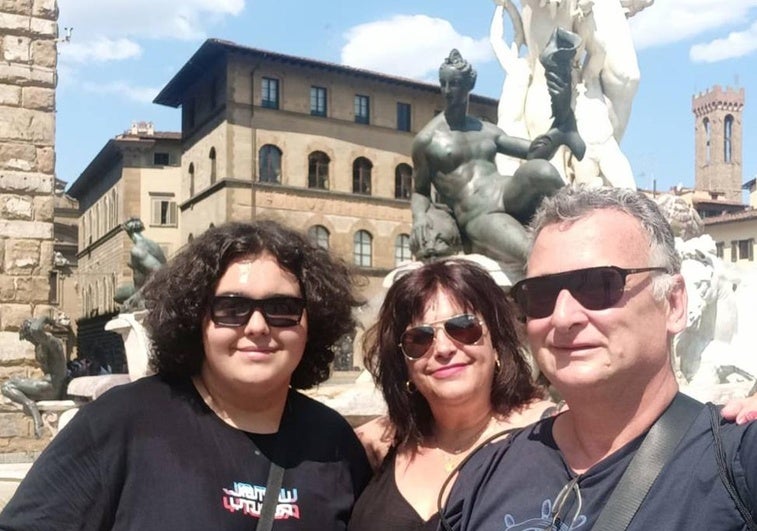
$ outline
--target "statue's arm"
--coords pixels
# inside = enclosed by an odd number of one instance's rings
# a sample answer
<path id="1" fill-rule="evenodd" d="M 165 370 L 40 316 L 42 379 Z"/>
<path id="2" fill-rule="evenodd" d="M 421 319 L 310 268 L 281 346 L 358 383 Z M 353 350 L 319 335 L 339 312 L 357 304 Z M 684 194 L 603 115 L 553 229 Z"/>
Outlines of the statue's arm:
<path id="1" fill-rule="evenodd" d="M 509 0 L 495 0 L 496 5 L 490 27 L 489 40 L 496 57 L 504 71 L 509 75 L 515 68 L 515 63 L 519 58 L 519 52 L 520 46 L 524 44 L 524 38 L 522 22 L 516 7 L 511 4 Z M 510 14 L 514 28 L 513 42 L 509 46 L 505 40 L 504 25 L 504 17 L 505 9 Z"/>
<path id="2" fill-rule="evenodd" d="M 503 154 L 522 159 L 526 159 L 528 154 L 531 143 L 529 140 L 524 139 L 511 136 L 507 134 L 503 131 L 499 130 L 499 133 L 495 140 L 498 152 Z"/>
<path id="3" fill-rule="evenodd" d="M 426 152 L 428 148 L 428 141 L 425 134 L 421 131 L 414 141 L 412 147 L 413 175 L 413 193 L 411 199 L 411 210 L 413 215 L 414 225 L 417 219 L 422 219 L 431 204 L 431 198 L 432 170 L 429 164 Z"/>

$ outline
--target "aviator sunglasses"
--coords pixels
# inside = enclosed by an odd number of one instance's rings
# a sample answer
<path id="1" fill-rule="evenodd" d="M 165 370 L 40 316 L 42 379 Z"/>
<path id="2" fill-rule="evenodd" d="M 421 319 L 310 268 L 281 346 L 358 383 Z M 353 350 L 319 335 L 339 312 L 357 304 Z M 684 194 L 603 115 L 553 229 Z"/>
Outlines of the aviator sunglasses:
<path id="1" fill-rule="evenodd" d="M 472 314 L 461 314 L 452 317 L 410 328 L 401 335 L 399 346 L 404 355 L 411 360 L 417 360 L 426 354 L 435 340 L 437 328 L 442 328 L 449 338 L 464 345 L 471 345 L 477 342 L 483 335 L 483 328 L 479 319 Z"/>
<path id="2" fill-rule="evenodd" d="M 666 272 L 666 267 L 651 267 L 627 269 L 615 266 L 600 266 L 529 278 L 519 281 L 512 287 L 510 294 L 525 315 L 530 318 L 542 318 L 550 316 L 554 310 L 559 293 L 563 290 L 568 290 L 573 298 L 588 310 L 601 310 L 609 308 L 618 303 L 622 297 L 628 275 L 653 271 Z"/>
<path id="3" fill-rule="evenodd" d="M 304 299 L 292 296 L 279 296 L 262 299 L 254 299 L 242 296 L 232 295 L 214 296 L 210 304 L 210 318 L 217 326 L 238 327 L 248 323 L 254 311 L 259 310 L 268 325 L 276 327 L 292 327 L 299 324 L 305 307 Z"/>

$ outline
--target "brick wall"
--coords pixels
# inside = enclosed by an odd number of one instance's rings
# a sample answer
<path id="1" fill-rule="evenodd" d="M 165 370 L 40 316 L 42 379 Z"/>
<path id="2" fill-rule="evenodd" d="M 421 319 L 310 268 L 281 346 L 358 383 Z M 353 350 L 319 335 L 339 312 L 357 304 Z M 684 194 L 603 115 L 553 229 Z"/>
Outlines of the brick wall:
<path id="1" fill-rule="evenodd" d="M 31 316 L 50 315 L 48 278 L 52 266 L 53 244 L 55 97 L 57 53 L 57 6 L 55 0 L 0 0 L 0 380 L 13 376 L 40 376 L 39 370 L 34 368 L 32 344 L 18 340 L 17 330 L 22 321 Z M 23 420 L 22 424 L 10 426 L 0 434 L 0 452 L 7 436 L 24 434 L 31 426 Z"/>

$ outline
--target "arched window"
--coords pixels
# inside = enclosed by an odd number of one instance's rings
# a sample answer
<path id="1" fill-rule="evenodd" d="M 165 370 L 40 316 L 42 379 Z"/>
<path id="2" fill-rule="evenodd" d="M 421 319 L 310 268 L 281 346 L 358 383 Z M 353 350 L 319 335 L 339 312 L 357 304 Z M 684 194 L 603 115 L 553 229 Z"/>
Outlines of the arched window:
<path id="1" fill-rule="evenodd" d="M 209 153 L 210 165 L 210 183 L 211 185 L 215 183 L 217 178 L 216 150 L 212 146 Z"/>
<path id="2" fill-rule="evenodd" d="M 710 163 L 711 159 L 711 128 L 709 119 L 706 116 L 703 120 L 703 124 L 705 139 L 705 163 Z"/>
<path id="3" fill-rule="evenodd" d="M 114 227 L 118 225 L 118 207 L 117 198 L 118 200 L 117 190 L 114 188 L 111 192 L 111 227 Z"/>
<path id="4" fill-rule="evenodd" d="M 88 223 L 88 236 L 87 245 L 92 245 L 94 237 L 93 234 L 95 233 L 96 229 L 95 223 L 96 219 L 93 220 L 93 209 L 90 208 L 87 213 Z"/>
<path id="5" fill-rule="evenodd" d="M 412 191 L 412 169 L 408 164 L 402 163 L 395 168 L 395 198 L 402 199 L 410 199 Z"/>
<path id="6" fill-rule="evenodd" d="M 100 206 L 100 202 L 95 204 L 94 211 L 94 218 L 93 231 L 95 239 L 99 239 L 102 235 L 101 225 L 102 221 L 101 211 Z"/>
<path id="7" fill-rule="evenodd" d="M 259 182 L 281 183 L 281 159 L 282 153 L 280 149 L 274 145 L 270 144 L 266 144 L 260 148 L 259 155 Z"/>
<path id="8" fill-rule="evenodd" d="M 395 266 L 399 266 L 403 262 L 411 260 L 410 243 L 410 238 L 408 234 L 399 234 L 395 240 Z"/>
<path id="9" fill-rule="evenodd" d="M 195 192 L 195 171 L 194 164 L 190 163 L 188 168 L 189 184 L 189 198 L 193 197 Z"/>
<path id="10" fill-rule="evenodd" d="M 104 198 L 104 208 L 103 223 L 106 234 L 111 227 L 110 222 L 111 215 L 110 208 L 110 197 L 106 195 Z"/>
<path id="11" fill-rule="evenodd" d="M 311 242 L 320 247 L 324 249 L 329 249 L 329 244 L 330 234 L 327 228 L 321 225 L 313 225 L 308 230 L 308 236 Z"/>
<path id="12" fill-rule="evenodd" d="M 353 193 L 359 194 L 370 195 L 371 193 L 371 178 L 372 164 L 366 157 L 358 157 L 353 163 Z"/>
<path id="13" fill-rule="evenodd" d="M 308 157 L 308 187 L 312 188 L 329 189 L 329 167 L 330 159 L 324 152 L 318 151 L 314 151 Z"/>
<path id="14" fill-rule="evenodd" d="M 366 267 L 372 267 L 372 237 L 370 233 L 364 230 L 358 230 L 354 236 L 354 263 L 359 266 Z"/>
<path id="15" fill-rule="evenodd" d="M 193 241 L 194 237 L 192 233 L 191 232 L 188 236 L 187 242 L 190 243 Z"/>
<path id="16" fill-rule="evenodd" d="M 724 124 L 724 160 L 727 164 L 732 162 L 732 138 L 734 117 L 730 114 L 725 117 Z"/>
<path id="17" fill-rule="evenodd" d="M 92 289 L 91 285 L 88 285 L 84 294 L 84 307 L 85 315 L 90 316 L 93 309 L 92 300 Z"/>

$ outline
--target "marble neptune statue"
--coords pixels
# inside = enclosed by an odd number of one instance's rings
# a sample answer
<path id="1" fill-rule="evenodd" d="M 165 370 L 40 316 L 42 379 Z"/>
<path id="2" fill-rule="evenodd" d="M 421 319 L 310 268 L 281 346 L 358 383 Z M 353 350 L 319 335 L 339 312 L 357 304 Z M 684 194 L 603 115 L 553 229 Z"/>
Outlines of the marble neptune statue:
<path id="1" fill-rule="evenodd" d="M 654 0 L 522 0 L 520 10 L 509 0 L 494 0 L 496 5 L 490 28 L 490 43 L 506 75 L 500 102 L 499 126 L 506 131 L 534 138 L 546 128 L 551 120 L 546 72 L 539 60 L 552 32 L 559 26 L 580 35 L 581 43 L 574 65 L 575 89 L 572 100 L 578 131 L 586 143 L 586 156 L 580 160 L 565 149 L 558 149 L 551 160 L 567 183 L 621 186 L 635 188 L 635 182 L 630 165 L 619 145 L 629 120 L 632 104 L 640 79 L 638 64 L 627 18 L 651 5 Z M 500 171 L 510 171 L 520 162 L 500 156 L 497 161 Z M 505 40 L 503 18 L 506 14 L 511 19 L 514 32 L 511 43 Z M 521 45 L 526 47 L 526 56 L 520 57 Z"/>

